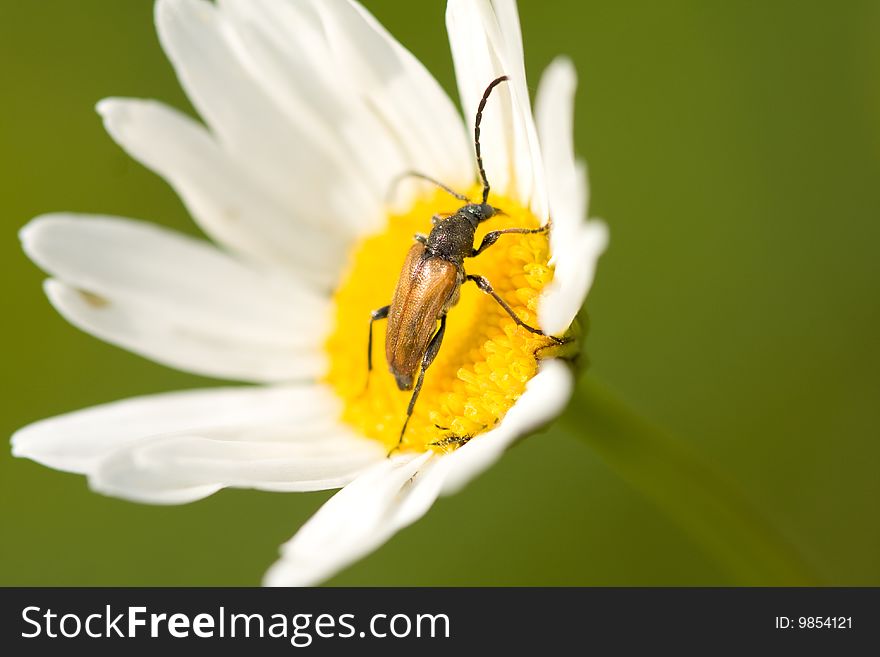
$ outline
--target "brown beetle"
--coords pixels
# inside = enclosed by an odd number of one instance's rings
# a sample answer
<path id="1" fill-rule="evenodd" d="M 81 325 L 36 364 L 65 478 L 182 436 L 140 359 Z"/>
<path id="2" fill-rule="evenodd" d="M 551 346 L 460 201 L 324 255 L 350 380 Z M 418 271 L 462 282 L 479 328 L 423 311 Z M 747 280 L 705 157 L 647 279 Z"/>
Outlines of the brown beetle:
<path id="1" fill-rule="evenodd" d="M 537 229 L 511 228 L 486 233 L 478 248 L 473 248 L 477 225 L 502 211 L 487 203 L 490 188 L 483 165 L 479 139 L 482 114 L 492 89 L 509 78 L 502 76 L 490 82 L 482 97 L 475 117 L 474 140 L 476 159 L 483 187 L 481 203 L 473 203 L 465 196 L 423 174 L 412 172 L 403 175 L 428 180 L 467 204 L 450 216 L 433 216 L 433 228 L 428 236 L 416 235 L 416 240 L 406 256 L 391 304 L 371 312 L 368 341 L 368 371 L 372 370 L 372 341 L 373 321 L 388 319 L 386 335 L 386 360 L 400 390 L 413 390 L 396 449 L 401 444 L 423 382 L 426 371 L 437 355 L 445 333 L 447 311 L 459 301 L 461 284 L 472 280 L 480 290 L 492 296 L 519 326 L 535 334 L 545 335 L 542 331 L 523 322 L 483 276 L 466 274 L 463 262 L 465 258 L 476 256 L 495 243 L 501 235 L 512 233 L 527 234 L 547 232 L 549 224 Z M 546 336 L 558 344 L 563 344 L 563 339 Z"/>

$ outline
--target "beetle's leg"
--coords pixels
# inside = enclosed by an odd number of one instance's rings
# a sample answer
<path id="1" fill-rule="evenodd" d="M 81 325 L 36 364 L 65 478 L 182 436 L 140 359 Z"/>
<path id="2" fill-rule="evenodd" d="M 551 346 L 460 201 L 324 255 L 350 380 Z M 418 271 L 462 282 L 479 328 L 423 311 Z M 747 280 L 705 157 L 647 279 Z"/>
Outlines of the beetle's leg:
<path id="1" fill-rule="evenodd" d="M 414 239 L 419 243 L 425 245 L 427 245 L 427 236 L 424 236 L 426 235 L 419 233 L 414 234 Z"/>
<path id="2" fill-rule="evenodd" d="M 450 435 L 452 436 L 447 436 L 431 443 L 428 445 L 439 447 L 448 452 L 447 448 L 451 446 L 456 448 L 462 446 L 471 440 L 474 436 L 470 435 L 459 436 L 455 435 Z"/>
<path id="3" fill-rule="evenodd" d="M 554 336 L 548 335 L 539 329 L 531 326 L 527 324 L 519 318 L 515 312 L 494 290 L 488 280 L 481 276 L 477 275 L 467 275 L 467 280 L 472 281 L 477 285 L 480 290 L 492 296 L 495 300 L 518 325 L 532 333 L 547 337 L 558 344 L 564 344 L 565 340 Z"/>
<path id="4" fill-rule="evenodd" d="M 546 224 L 538 229 L 516 228 L 511 228 L 493 231 L 486 234 L 483 238 L 479 247 L 473 250 L 470 257 L 477 256 L 496 242 L 501 235 L 514 233 L 519 234 L 533 234 L 546 232 L 549 228 L 549 224 Z"/>
<path id="5" fill-rule="evenodd" d="M 537 359 L 540 358 L 539 354 L 544 350 L 560 346 L 566 345 L 571 343 L 575 340 L 569 336 L 564 338 L 560 339 L 553 344 L 543 345 L 536 348 L 533 352 L 533 357 Z"/>
<path id="6" fill-rule="evenodd" d="M 399 448 L 402 442 L 409 421 L 412 415 L 416 401 L 421 389 L 426 371 L 436 357 L 443 339 L 445 333 L 446 323 L 446 314 L 440 318 L 440 325 L 437 331 L 432 338 L 422 359 L 419 376 L 409 402 L 405 421 L 401 430 L 397 445 L 390 451 L 392 452 Z"/>
<path id="7" fill-rule="evenodd" d="M 373 331 L 373 323 L 378 320 L 387 319 L 391 305 L 387 305 L 371 312 L 371 316 L 369 325 L 367 358 L 368 370 L 368 374 L 372 369 L 372 353 Z"/>
<path id="8" fill-rule="evenodd" d="M 408 171 L 399 175 L 391 182 L 386 199 L 389 204 L 399 183 L 405 179 L 411 177 L 417 178 L 433 184 L 453 196 L 459 200 L 469 203 L 470 201 L 466 196 L 455 191 L 448 186 L 429 176 L 416 171 Z"/>

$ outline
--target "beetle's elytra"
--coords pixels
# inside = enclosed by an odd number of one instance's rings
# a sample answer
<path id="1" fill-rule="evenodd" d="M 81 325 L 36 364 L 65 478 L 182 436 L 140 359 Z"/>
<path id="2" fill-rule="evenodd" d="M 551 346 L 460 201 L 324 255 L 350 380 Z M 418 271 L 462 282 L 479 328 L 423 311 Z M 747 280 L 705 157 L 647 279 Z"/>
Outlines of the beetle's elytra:
<path id="1" fill-rule="evenodd" d="M 474 147 L 480 178 L 483 186 L 481 203 L 475 203 L 428 176 L 415 172 L 403 174 L 428 180 L 467 204 L 449 216 L 434 215 L 432 229 L 427 237 L 419 234 L 406 256 L 391 303 L 371 313 L 368 337 L 368 371 L 372 369 L 372 337 L 373 321 L 388 319 L 385 348 L 388 367 L 400 390 L 413 390 L 396 449 L 402 442 L 427 370 L 437 355 L 445 332 L 447 311 L 459 301 L 461 284 L 472 280 L 480 290 L 492 296 L 519 326 L 535 334 L 544 335 L 542 331 L 523 322 L 503 299 L 495 293 L 489 281 L 480 276 L 466 274 L 463 259 L 477 256 L 496 242 L 501 235 L 512 233 L 525 234 L 547 232 L 549 224 L 537 229 L 510 228 L 487 233 L 478 247 L 474 248 L 475 233 L 479 224 L 501 211 L 487 203 L 490 187 L 483 164 L 479 142 L 482 113 L 493 89 L 509 78 L 501 76 L 490 83 L 484 92 L 476 113 L 474 129 Z M 561 345 L 564 340 L 551 336 L 546 337 Z"/>
<path id="2" fill-rule="evenodd" d="M 417 242 L 409 250 L 390 306 L 386 336 L 386 357 L 391 373 L 395 376 L 399 390 L 409 390 L 413 388 L 413 383 L 423 357 L 435 332 L 435 320 L 445 315 L 447 310 L 457 302 L 461 283 L 462 269 L 442 257 L 426 257 L 427 246 Z"/>

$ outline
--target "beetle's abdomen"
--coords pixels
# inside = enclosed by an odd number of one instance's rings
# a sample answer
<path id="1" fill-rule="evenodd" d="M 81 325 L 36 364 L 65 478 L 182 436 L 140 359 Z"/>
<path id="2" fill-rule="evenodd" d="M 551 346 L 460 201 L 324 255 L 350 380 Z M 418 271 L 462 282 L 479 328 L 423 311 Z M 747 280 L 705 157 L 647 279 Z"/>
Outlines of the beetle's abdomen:
<path id="1" fill-rule="evenodd" d="M 400 390 L 411 390 L 422 359 L 437 327 L 437 320 L 455 300 L 460 283 L 458 269 L 455 264 L 437 257 L 425 257 L 425 245 L 417 243 L 410 248 L 403 266 L 391 304 L 386 331 L 386 356 L 390 371 L 395 377 Z"/>

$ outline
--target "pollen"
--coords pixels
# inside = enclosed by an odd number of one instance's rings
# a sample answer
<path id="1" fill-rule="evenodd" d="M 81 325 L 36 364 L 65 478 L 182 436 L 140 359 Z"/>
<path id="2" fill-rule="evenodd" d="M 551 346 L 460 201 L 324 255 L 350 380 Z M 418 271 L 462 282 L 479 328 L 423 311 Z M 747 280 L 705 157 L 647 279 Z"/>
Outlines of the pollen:
<path id="1" fill-rule="evenodd" d="M 459 302 L 448 311 L 445 336 L 437 356 L 429 368 L 401 445 L 400 450 L 447 452 L 497 425 L 523 392 L 528 381 L 537 373 L 540 358 L 554 355 L 555 345 L 549 338 L 520 328 L 494 299 L 469 282 L 462 286 Z M 360 433 L 381 442 L 390 450 L 397 446 L 412 391 L 399 391 L 385 359 L 385 320 L 373 323 L 373 372 L 367 371 L 367 347 L 370 312 L 390 303 L 406 255 L 416 233 L 429 234 L 433 215 L 454 212 L 463 204 L 439 190 L 417 200 L 406 212 L 390 215 L 384 230 L 361 240 L 352 251 L 348 269 L 334 296 L 335 310 L 333 330 L 325 345 L 330 364 L 326 379 L 343 401 L 342 420 Z M 537 306 L 542 290 L 553 278 L 547 233 L 502 235 L 497 242 L 478 256 L 463 261 L 467 273 L 482 275 L 525 323 L 538 328 Z M 541 224 L 529 210 L 504 196 L 490 196 L 489 203 L 504 211 L 478 227 L 475 246 L 488 231 L 512 227 L 538 228 Z M 478 198 L 480 190 L 468 190 Z"/>

